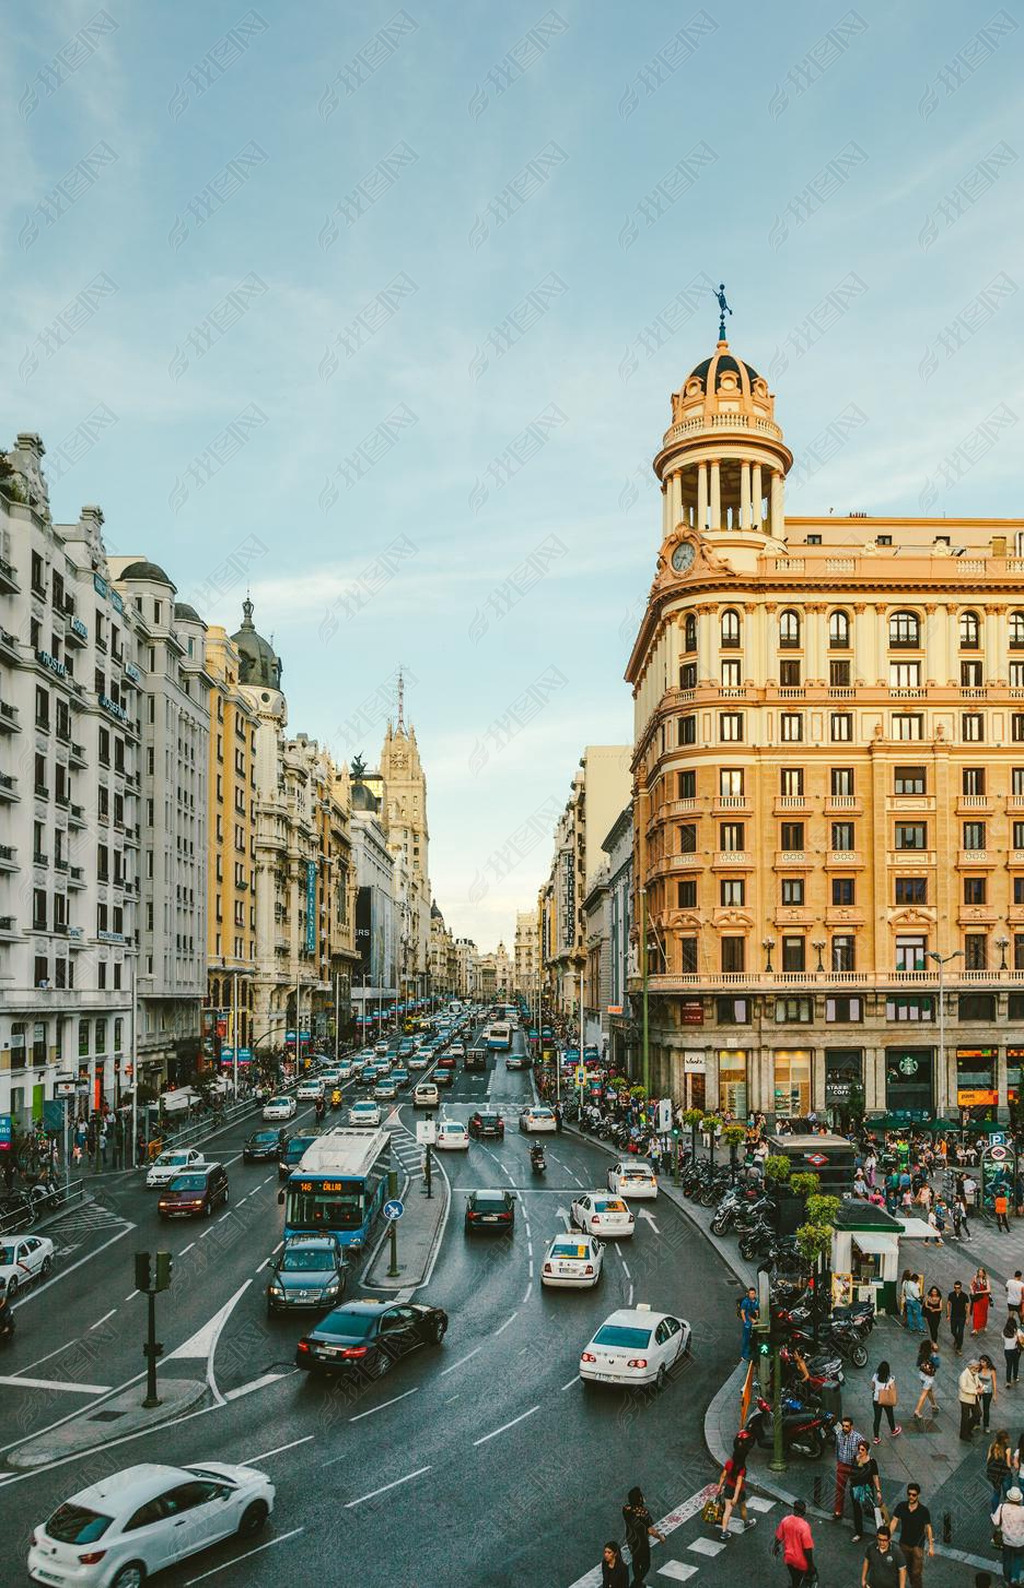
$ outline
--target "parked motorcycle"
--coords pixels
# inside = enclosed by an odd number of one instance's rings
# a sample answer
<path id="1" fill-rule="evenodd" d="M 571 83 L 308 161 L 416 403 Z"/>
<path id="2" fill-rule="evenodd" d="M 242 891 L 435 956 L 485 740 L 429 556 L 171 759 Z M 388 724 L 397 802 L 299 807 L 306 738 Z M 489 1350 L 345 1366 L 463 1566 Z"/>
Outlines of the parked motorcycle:
<path id="1" fill-rule="evenodd" d="M 783 1407 L 783 1444 L 785 1452 L 812 1460 L 818 1459 L 832 1440 L 836 1424 L 835 1417 L 819 1405 L 803 1405 L 790 1397 Z M 747 1419 L 746 1428 L 753 1433 L 759 1448 L 769 1448 L 774 1442 L 774 1420 L 771 1405 L 765 1398 L 759 1396 L 756 1401 L 756 1408 Z"/>

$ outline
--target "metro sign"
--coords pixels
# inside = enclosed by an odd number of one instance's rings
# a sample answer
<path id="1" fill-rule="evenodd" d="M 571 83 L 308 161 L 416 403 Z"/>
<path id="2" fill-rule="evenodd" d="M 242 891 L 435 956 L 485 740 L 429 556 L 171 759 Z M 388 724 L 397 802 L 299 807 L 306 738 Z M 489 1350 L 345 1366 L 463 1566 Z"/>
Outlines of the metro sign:
<path id="1" fill-rule="evenodd" d="M 804 1154 L 805 1161 L 816 1167 L 826 1166 L 829 1161 L 826 1155 L 819 1153 Z"/>

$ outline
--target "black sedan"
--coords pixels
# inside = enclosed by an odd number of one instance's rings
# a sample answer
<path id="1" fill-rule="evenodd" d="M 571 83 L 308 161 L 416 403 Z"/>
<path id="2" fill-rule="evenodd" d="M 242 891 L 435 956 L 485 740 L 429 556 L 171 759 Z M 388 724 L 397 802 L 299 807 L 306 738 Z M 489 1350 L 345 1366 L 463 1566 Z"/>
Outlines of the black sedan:
<path id="1" fill-rule="evenodd" d="M 318 1137 L 314 1134 L 298 1134 L 284 1139 L 278 1159 L 279 1180 L 286 1180 L 294 1169 L 297 1169 L 306 1150 Z"/>
<path id="2" fill-rule="evenodd" d="M 467 1235 L 480 1231 L 502 1234 L 512 1234 L 514 1227 L 515 1203 L 512 1194 L 505 1189 L 479 1189 L 470 1193 L 466 1203 L 464 1228 Z"/>
<path id="3" fill-rule="evenodd" d="M 422 1345 L 440 1345 L 448 1326 L 448 1316 L 443 1309 L 410 1303 L 398 1304 L 370 1301 L 356 1301 L 334 1310 L 298 1342 L 295 1361 L 300 1369 L 320 1373 L 343 1373 L 363 1380 L 382 1377 L 400 1357 Z"/>
<path id="4" fill-rule="evenodd" d="M 243 1162 L 248 1163 L 278 1159 L 287 1139 L 284 1130 L 267 1128 L 257 1131 L 250 1135 L 245 1142 L 243 1150 Z"/>
<path id="5" fill-rule="evenodd" d="M 480 1108 L 470 1118 L 468 1122 L 468 1130 L 471 1137 L 475 1139 L 487 1138 L 504 1139 L 504 1120 L 502 1115 L 496 1110 L 488 1108 Z"/>

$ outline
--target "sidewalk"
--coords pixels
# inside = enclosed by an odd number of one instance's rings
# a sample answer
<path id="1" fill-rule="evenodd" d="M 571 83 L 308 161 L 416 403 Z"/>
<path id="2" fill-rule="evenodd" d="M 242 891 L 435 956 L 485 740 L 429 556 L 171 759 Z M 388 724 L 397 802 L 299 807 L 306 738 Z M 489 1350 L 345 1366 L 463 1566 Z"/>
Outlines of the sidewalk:
<path id="1" fill-rule="evenodd" d="M 426 1197 L 426 1185 L 421 1175 L 407 1176 L 400 1195 L 404 1212 L 397 1222 L 397 1277 L 389 1276 L 390 1256 L 390 1229 L 386 1227 L 366 1267 L 360 1288 L 380 1292 L 405 1292 L 409 1295 L 428 1282 L 432 1273 L 450 1209 L 451 1191 L 447 1175 L 435 1156 L 432 1180 L 432 1198 Z"/>

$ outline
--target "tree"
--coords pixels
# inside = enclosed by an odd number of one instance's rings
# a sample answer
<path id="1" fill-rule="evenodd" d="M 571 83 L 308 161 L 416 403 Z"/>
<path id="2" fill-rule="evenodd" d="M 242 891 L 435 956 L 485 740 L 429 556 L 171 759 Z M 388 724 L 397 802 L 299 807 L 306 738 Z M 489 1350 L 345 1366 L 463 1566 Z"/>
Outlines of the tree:
<path id="1" fill-rule="evenodd" d="M 790 1180 L 791 1171 L 791 1163 L 789 1158 L 784 1155 L 771 1155 L 765 1160 L 764 1171 L 766 1180 L 780 1185 Z"/>
<path id="2" fill-rule="evenodd" d="M 822 1258 L 830 1254 L 834 1230 L 831 1225 L 805 1223 L 796 1230 L 795 1237 L 798 1247 L 805 1259 L 816 1268 Z"/>
<path id="3" fill-rule="evenodd" d="M 696 1150 L 697 1134 L 703 1117 L 703 1110 L 699 1108 L 691 1108 L 682 1113 L 681 1120 L 682 1124 L 689 1128 L 691 1133 L 691 1158 L 696 1159 Z"/>
<path id="4" fill-rule="evenodd" d="M 814 1194 L 820 1186 L 820 1177 L 815 1172 L 799 1172 L 790 1176 L 790 1189 L 797 1195 L 807 1198 Z"/>
<path id="5" fill-rule="evenodd" d="M 721 1139 L 728 1146 L 730 1154 L 730 1167 L 732 1184 L 735 1185 L 737 1172 L 738 1147 L 746 1141 L 746 1128 L 737 1124 L 730 1124 L 723 1129 Z"/>

